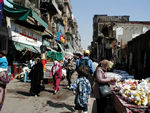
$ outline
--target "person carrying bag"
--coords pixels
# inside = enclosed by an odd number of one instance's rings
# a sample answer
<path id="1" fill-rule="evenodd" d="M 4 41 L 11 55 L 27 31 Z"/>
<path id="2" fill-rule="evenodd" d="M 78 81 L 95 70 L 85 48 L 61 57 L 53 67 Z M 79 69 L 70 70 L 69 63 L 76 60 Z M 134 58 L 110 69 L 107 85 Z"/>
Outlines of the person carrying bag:
<path id="1" fill-rule="evenodd" d="M 111 94 L 111 90 L 109 84 L 114 84 L 112 83 L 116 82 L 116 79 L 112 79 L 108 78 L 105 72 L 106 72 L 109 67 L 109 61 L 107 60 L 102 60 L 97 67 L 95 72 L 94 75 L 95 81 L 94 79 L 93 92 L 94 96 L 96 99 L 96 103 L 98 107 L 97 108 L 97 113 L 104 113 L 106 107 L 108 103 L 106 102 L 108 102 L 108 98 Z"/>

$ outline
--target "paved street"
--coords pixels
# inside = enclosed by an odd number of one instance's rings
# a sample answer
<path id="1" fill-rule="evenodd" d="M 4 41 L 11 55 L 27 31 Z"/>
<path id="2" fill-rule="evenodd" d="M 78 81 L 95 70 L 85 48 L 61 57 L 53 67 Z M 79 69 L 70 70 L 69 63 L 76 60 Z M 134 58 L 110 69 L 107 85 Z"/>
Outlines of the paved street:
<path id="1" fill-rule="evenodd" d="M 70 113 L 74 112 L 74 96 L 72 92 L 66 88 L 66 84 L 67 84 L 66 80 L 63 80 L 60 85 L 60 91 L 55 95 L 53 95 L 53 88 L 52 90 L 53 85 L 51 83 L 50 85 L 46 84 L 46 86 L 45 90 L 40 93 L 40 97 L 29 96 L 30 83 L 25 83 L 19 80 L 15 79 L 8 84 L 7 88 L 7 92 L 4 105 L 2 109 L 1 113 Z M 90 104 L 89 107 L 89 113 L 92 113 L 93 102 L 94 98 L 91 98 Z M 73 81 L 76 77 L 75 74 L 74 76 L 73 74 Z"/>

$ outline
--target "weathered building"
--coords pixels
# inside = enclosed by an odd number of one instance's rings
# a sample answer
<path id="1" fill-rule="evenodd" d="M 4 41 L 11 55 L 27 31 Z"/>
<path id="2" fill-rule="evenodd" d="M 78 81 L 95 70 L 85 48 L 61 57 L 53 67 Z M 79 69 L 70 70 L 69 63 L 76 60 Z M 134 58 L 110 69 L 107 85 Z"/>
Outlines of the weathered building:
<path id="1" fill-rule="evenodd" d="M 97 61 L 99 61 L 103 59 L 111 59 L 115 60 L 116 64 L 117 62 L 121 63 L 123 61 L 121 60 L 123 56 L 121 48 L 123 48 L 127 45 L 128 41 L 132 40 L 134 38 L 139 35 L 144 33 L 150 29 L 150 22 L 133 21 L 129 21 L 129 16 L 115 16 L 99 15 L 95 15 L 93 19 L 93 40 L 91 44 L 91 48 L 93 52 L 93 54 L 95 54 L 97 55 L 95 59 L 97 59 Z"/>
<path id="2" fill-rule="evenodd" d="M 135 75 L 135 79 L 136 78 L 140 79 L 149 77 L 150 72 L 149 68 L 150 70 L 150 59 L 149 61 L 150 53 L 150 30 L 148 31 L 147 32 L 136 37 L 127 43 L 126 47 L 122 50 L 122 51 L 124 55 L 123 54 L 124 58 L 123 56 L 125 63 L 126 61 L 127 67 L 128 72 Z"/>
<path id="3" fill-rule="evenodd" d="M 34 56 L 41 53 L 41 47 L 46 46 L 48 50 L 53 50 L 61 52 L 74 52 L 78 50 L 81 51 L 81 40 L 79 36 L 78 30 L 78 26 L 73 15 L 70 0 L 4 0 L 4 5 L 3 12 L 4 10 L 3 19 L 6 21 L 3 21 L 2 28 L 0 32 L 0 37 L 3 37 L 3 40 L 0 41 L 1 45 L 0 49 L 4 49 L 8 50 L 8 55 L 9 53 L 10 58 L 8 58 L 9 62 L 11 62 L 11 66 L 12 65 L 19 62 L 17 61 L 21 59 L 21 62 L 24 62 Z"/>

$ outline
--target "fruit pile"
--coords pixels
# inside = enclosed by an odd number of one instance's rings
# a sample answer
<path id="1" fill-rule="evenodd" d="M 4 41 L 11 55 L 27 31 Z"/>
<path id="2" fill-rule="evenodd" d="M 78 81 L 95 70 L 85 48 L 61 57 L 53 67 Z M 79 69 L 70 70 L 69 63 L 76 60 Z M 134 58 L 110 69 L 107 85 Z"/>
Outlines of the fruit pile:
<path id="1" fill-rule="evenodd" d="M 147 80 L 142 79 L 142 80 L 141 80 L 130 79 L 126 80 L 122 82 L 120 82 L 120 81 L 115 84 L 115 89 L 118 90 L 120 95 L 122 95 L 123 99 L 124 99 L 128 102 L 133 103 L 139 106 L 143 105 L 144 106 L 150 106 L 150 82 Z"/>

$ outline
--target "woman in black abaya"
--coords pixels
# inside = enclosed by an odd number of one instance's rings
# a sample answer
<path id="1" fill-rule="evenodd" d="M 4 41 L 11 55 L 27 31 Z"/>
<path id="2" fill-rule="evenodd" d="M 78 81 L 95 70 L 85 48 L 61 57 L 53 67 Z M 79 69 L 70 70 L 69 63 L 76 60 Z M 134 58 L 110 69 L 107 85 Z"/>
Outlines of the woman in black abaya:
<path id="1" fill-rule="evenodd" d="M 31 83 L 30 94 L 32 96 L 39 96 L 39 94 L 41 90 L 41 86 L 40 85 L 43 79 L 43 64 L 42 64 L 40 59 L 36 59 L 35 64 L 32 68 L 29 74 L 29 78 L 31 79 Z"/>

